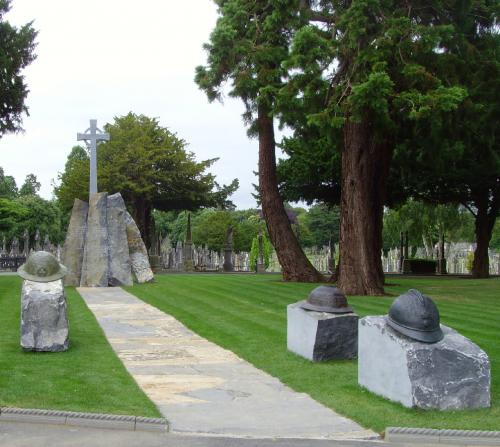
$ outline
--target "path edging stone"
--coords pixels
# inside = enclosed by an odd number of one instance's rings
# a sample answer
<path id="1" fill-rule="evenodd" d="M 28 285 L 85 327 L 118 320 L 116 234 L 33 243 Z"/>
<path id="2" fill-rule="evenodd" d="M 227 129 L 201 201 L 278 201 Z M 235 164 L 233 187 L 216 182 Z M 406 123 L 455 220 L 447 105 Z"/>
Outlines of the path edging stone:
<path id="1" fill-rule="evenodd" d="M 8 407 L 0 407 L 0 421 L 54 424 L 58 425 L 81 426 L 99 428 L 118 429 L 136 431 L 150 431 L 169 432 L 170 427 L 168 421 L 163 418 L 152 418 L 135 416 L 76 412 L 55 410 L 27 409 Z"/>
<path id="2" fill-rule="evenodd" d="M 418 443 L 451 445 L 470 445 L 493 446 L 500 446 L 500 431 L 464 430 L 438 429 L 416 428 L 394 427 L 388 427 L 385 431 L 385 441 L 403 443 Z"/>

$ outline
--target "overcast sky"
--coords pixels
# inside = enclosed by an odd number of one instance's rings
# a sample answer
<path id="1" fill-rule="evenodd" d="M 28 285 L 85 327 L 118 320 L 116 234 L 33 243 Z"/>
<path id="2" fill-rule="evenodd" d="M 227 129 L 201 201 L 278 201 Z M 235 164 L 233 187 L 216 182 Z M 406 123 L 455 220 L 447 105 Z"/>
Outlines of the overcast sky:
<path id="1" fill-rule="evenodd" d="M 33 20 L 35 29 L 39 31 L 36 50 L 37 58 L 24 72 L 30 92 L 27 99 L 30 116 L 24 118 L 25 134 L 7 135 L 0 139 L 0 165 L 7 175 L 14 175 L 19 188 L 28 173 L 34 173 L 42 184 L 41 195 L 46 198 L 52 197 L 52 182 L 63 169 L 68 154 L 76 142 L 76 134 L 87 129 L 91 118 L 97 119 L 99 127 L 119 116 L 132 112 L 158 118 L 161 125 L 167 127 L 189 143 L 188 149 L 195 153 L 198 160 L 216 157 L 221 158 L 211 169 L 219 183 L 228 183 L 236 176 L 240 181 L 240 189 L 231 197 L 240 209 L 255 206 L 252 183 L 258 182 L 252 171 L 257 171 L 257 141 L 248 139 L 241 117 L 243 107 L 240 101 L 227 98 L 223 103 L 209 104 L 204 94 L 193 81 L 195 66 L 205 63 L 206 55 L 202 48 L 215 24 L 216 8 L 212 0 L 144 0 L 140 2 L 128 0 L 12 0 L 12 9 L 5 18 L 12 24 L 21 25 Z"/>

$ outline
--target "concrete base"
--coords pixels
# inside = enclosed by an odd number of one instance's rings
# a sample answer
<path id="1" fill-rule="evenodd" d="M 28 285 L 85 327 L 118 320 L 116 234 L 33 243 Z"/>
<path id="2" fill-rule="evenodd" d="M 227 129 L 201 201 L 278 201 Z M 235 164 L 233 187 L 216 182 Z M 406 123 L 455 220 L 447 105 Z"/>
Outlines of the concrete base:
<path id="1" fill-rule="evenodd" d="M 449 327 L 441 325 L 444 335 L 441 341 L 431 344 L 419 342 L 400 334 L 387 325 L 384 316 L 370 316 L 359 320 L 358 383 L 372 392 L 402 404 L 406 407 L 416 407 L 426 409 L 453 410 L 490 407 L 490 363 L 487 354 L 468 339 Z"/>
<path id="2" fill-rule="evenodd" d="M 334 359 L 351 359 L 357 356 L 358 323 L 359 316 L 355 313 L 337 314 L 304 310 L 300 307 L 303 301 L 288 305 L 287 310 L 287 348 L 294 353 L 313 361 L 322 361 Z"/>

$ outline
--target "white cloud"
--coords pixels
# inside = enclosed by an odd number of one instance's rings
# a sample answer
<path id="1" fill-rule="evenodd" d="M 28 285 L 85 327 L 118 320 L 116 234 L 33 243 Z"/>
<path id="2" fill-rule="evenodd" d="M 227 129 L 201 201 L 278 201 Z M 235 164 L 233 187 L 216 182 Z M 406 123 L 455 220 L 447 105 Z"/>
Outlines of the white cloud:
<path id="1" fill-rule="evenodd" d="M 90 118 L 98 119 L 98 127 L 130 111 L 160 118 L 160 122 L 186 141 L 199 160 L 220 157 L 219 161 L 211 168 L 219 183 L 227 183 L 236 177 L 240 179 L 240 188 L 233 199 L 241 209 L 256 205 L 251 195 L 256 178 L 253 173 L 257 168 L 257 141 L 248 139 L 241 118 L 243 107 L 239 101 L 228 99 L 225 104 L 209 103 L 193 81 L 195 67 L 205 62 L 206 56 L 202 48 L 215 24 L 216 18 L 216 5 L 210 0 L 186 0 L 182 2 L 159 0 L 144 0 L 139 3 L 128 0 L 13 0 L 11 12 L 5 17 L 13 24 L 21 25 L 34 19 L 34 28 L 39 30 L 36 60 L 24 71 L 30 91 L 27 101 L 31 116 L 24 118 L 25 134 L 7 135 L 0 139 L 0 163 L 7 175 L 14 175 L 19 187 L 27 174 L 34 173 L 42 184 L 41 194 L 48 199 L 52 191 L 51 181 L 62 170 L 71 147 L 76 144 L 76 133 L 86 130 Z"/>

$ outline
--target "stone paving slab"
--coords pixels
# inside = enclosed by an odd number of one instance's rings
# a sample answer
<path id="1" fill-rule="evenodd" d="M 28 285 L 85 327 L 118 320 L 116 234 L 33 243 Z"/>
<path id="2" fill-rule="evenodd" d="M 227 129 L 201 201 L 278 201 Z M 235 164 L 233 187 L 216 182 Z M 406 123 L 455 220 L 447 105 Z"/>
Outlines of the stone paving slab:
<path id="1" fill-rule="evenodd" d="M 374 439 L 377 435 L 320 404 L 304 393 L 294 392 L 275 378 L 249 364 L 231 352 L 220 347 L 195 334 L 175 319 L 119 288 L 77 288 L 80 294 L 96 317 L 111 345 L 128 370 L 143 390 L 169 421 L 172 432 L 233 436 L 324 439 Z"/>

